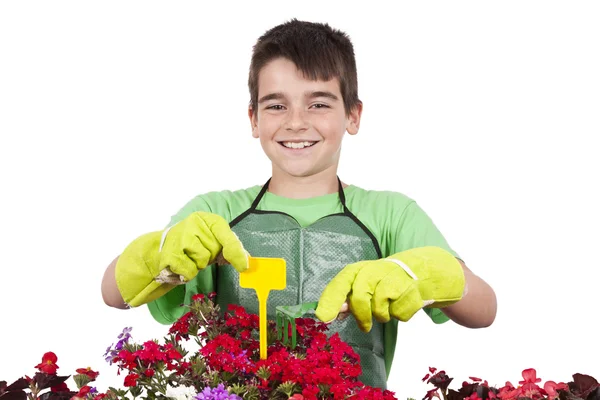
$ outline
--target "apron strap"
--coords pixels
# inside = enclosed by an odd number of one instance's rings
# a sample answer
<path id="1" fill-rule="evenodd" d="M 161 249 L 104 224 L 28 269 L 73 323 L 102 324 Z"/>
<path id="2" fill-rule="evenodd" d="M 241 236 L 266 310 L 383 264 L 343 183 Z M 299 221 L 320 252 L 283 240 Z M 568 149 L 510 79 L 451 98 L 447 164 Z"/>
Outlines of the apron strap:
<path id="1" fill-rule="evenodd" d="M 350 213 L 350 212 L 346 205 L 346 201 L 342 185 L 341 181 L 338 176 L 337 178 L 338 182 L 338 192 L 340 201 L 343 207 L 345 213 Z"/>
<path id="2" fill-rule="evenodd" d="M 251 205 L 248 211 L 256 211 L 256 208 L 260 202 L 262 198 L 268 189 L 271 178 L 268 179 L 268 180 L 263 186 Z"/>
<path id="3" fill-rule="evenodd" d="M 378 241 L 370 230 L 348 209 L 341 181 L 338 175 L 338 193 L 340 202 L 343 207 L 343 213 L 354 221 L 371 239 L 380 258 L 382 258 L 382 253 Z M 244 212 L 237 217 L 230 223 L 230 227 L 234 226 L 246 216 L 251 213 L 255 212 L 258 205 L 264 196 L 268 189 L 271 178 L 270 178 L 263 186 L 251 205 L 249 209 Z"/>

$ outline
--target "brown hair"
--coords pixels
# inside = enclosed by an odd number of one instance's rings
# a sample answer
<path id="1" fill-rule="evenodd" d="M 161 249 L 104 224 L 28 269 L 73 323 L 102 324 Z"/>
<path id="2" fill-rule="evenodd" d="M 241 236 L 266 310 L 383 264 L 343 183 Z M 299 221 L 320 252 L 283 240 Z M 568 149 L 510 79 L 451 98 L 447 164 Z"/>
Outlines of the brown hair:
<path id="1" fill-rule="evenodd" d="M 302 21 L 294 19 L 267 30 L 254 44 L 250 67 L 248 84 L 251 98 L 250 105 L 255 112 L 258 105 L 258 80 L 261 69 L 272 60 L 282 57 L 292 61 L 307 79 L 327 81 L 334 78 L 338 78 L 345 109 L 347 116 L 359 103 L 356 64 L 352 42 L 346 33 L 332 28 L 327 24 Z"/>

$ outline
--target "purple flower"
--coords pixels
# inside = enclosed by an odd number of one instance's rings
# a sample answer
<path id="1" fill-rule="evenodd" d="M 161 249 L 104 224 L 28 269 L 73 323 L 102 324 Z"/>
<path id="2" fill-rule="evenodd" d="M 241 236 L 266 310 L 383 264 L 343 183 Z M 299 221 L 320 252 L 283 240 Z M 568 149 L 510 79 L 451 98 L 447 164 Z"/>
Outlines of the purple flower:
<path id="1" fill-rule="evenodd" d="M 131 337 L 130 333 L 133 327 L 126 327 L 118 336 L 118 340 L 117 344 L 112 347 L 114 345 L 109 346 L 106 351 L 104 355 L 106 363 L 108 361 L 111 366 L 113 358 L 117 356 L 119 351 L 121 350 Z"/>
<path id="2" fill-rule="evenodd" d="M 242 400 L 241 397 L 234 394 L 229 394 L 227 390 L 225 389 L 223 384 L 219 384 L 216 388 L 205 387 L 203 391 L 196 396 L 196 400 Z"/>
<path id="3" fill-rule="evenodd" d="M 130 337 L 131 337 L 130 333 L 132 329 L 132 327 L 125 327 L 121 333 L 120 333 L 118 337 L 119 339 L 126 338 L 126 339 Z"/>

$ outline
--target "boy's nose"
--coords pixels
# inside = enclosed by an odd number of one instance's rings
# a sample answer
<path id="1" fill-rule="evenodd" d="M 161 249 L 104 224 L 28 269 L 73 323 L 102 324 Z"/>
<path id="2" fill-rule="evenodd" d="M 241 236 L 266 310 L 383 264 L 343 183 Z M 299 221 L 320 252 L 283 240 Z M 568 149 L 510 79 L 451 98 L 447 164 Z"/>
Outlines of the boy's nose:
<path id="1" fill-rule="evenodd" d="M 291 131 L 296 132 L 308 129 L 308 124 L 306 118 L 305 112 L 302 110 L 297 110 L 295 111 L 291 111 L 288 113 L 288 117 L 284 122 L 284 129 Z"/>

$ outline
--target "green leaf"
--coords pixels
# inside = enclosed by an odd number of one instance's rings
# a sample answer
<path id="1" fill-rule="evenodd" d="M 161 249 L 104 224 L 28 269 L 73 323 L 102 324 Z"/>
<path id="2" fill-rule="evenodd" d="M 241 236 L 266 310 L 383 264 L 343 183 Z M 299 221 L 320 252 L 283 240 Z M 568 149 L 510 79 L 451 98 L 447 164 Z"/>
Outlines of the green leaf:
<path id="1" fill-rule="evenodd" d="M 276 390 L 281 393 L 285 394 L 288 398 L 292 396 L 293 394 L 298 393 L 302 390 L 301 389 L 295 382 L 291 381 L 287 381 L 282 383 L 278 386 Z"/>
<path id="2" fill-rule="evenodd" d="M 130 393 L 135 397 L 139 396 L 142 392 L 143 389 L 139 386 L 134 386 L 129 388 Z"/>
<path id="3" fill-rule="evenodd" d="M 78 389 L 80 389 L 88 383 L 92 381 L 92 379 L 88 376 L 84 374 L 78 374 L 73 376 L 73 379 Z"/>
<path id="4" fill-rule="evenodd" d="M 111 392 L 119 398 L 124 398 L 126 395 L 127 394 L 127 390 L 118 389 L 113 387 L 109 387 L 109 391 Z"/>

